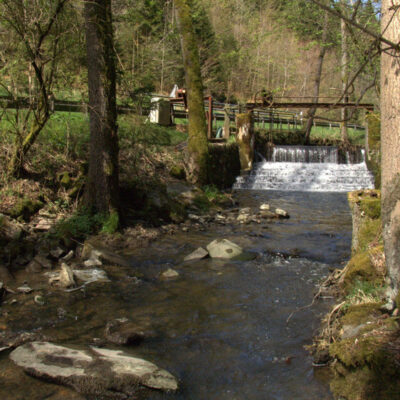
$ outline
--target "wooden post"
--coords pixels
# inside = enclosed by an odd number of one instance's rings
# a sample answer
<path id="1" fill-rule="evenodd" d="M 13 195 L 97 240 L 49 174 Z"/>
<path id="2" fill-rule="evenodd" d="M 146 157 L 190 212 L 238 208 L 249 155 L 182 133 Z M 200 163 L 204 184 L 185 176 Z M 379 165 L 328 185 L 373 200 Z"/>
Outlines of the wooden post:
<path id="1" fill-rule="evenodd" d="M 212 96 L 209 96 L 208 101 L 209 102 L 208 107 L 208 139 L 211 139 L 212 137 L 212 132 L 213 114 L 213 101 Z"/>
<path id="2" fill-rule="evenodd" d="M 230 109 L 228 105 L 225 105 L 224 108 L 224 137 L 227 141 L 229 139 L 230 135 Z"/>

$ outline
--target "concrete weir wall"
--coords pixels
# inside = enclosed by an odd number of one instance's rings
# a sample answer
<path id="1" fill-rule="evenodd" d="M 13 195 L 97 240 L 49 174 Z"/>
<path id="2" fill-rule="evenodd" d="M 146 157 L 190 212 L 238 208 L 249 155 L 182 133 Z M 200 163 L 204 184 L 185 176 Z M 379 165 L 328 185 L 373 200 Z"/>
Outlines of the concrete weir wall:
<path id="1" fill-rule="evenodd" d="M 210 183 L 221 189 L 231 188 L 237 176 L 240 175 L 240 163 L 238 145 L 235 143 L 229 144 L 223 143 L 225 144 L 210 144 L 209 147 L 210 163 L 209 161 L 210 168 L 209 173 L 210 179 Z"/>

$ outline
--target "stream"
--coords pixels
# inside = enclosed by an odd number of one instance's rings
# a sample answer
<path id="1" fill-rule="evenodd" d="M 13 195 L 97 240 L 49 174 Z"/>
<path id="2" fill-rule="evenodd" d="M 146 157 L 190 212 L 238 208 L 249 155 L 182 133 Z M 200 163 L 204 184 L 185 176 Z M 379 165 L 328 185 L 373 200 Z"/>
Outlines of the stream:
<path id="1" fill-rule="evenodd" d="M 296 311 L 287 324 L 287 319 L 294 311 L 311 303 L 318 283 L 333 268 L 340 267 L 350 256 L 351 232 L 351 217 L 345 193 L 327 193 L 263 191 L 240 191 L 236 195 L 241 207 L 250 207 L 255 211 L 265 202 L 288 211 L 292 218 L 239 225 L 212 224 L 208 230 L 201 232 L 182 232 L 156 240 L 147 248 L 123 252 L 131 266 L 106 269 L 112 282 L 70 293 L 55 291 L 46 295 L 46 304 L 38 307 L 28 295 L 25 302 L 4 308 L 3 313 L 8 311 L 7 324 L 13 331 L 37 330 L 57 343 L 85 346 L 102 337 L 105 324 L 115 318 L 127 317 L 132 320 L 149 321 L 155 333 L 140 344 L 124 349 L 129 353 L 147 359 L 166 369 L 179 379 L 181 389 L 176 393 L 147 392 L 141 399 L 202 400 L 317 400 L 331 399 L 327 371 L 313 367 L 311 357 L 303 346 L 311 344 L 313 336 L 330 304 L 330 299 L 317 301 L 313 306 Z M 26 376 L 12 364 L 6 351 L 0 355 L 0 399 L 84 399 L 71 390 Z M 213 240 L 225 237 L 258 256 L 250 261 L 235 261 L 207 259 L 183 263 L 183 258 L 200 246 L 204 247 Z M 175 280 L 160 280 L 159 274 L 171 267 L 181 274 Z M 45 289 L 30 283 L 37 293 Z"/>

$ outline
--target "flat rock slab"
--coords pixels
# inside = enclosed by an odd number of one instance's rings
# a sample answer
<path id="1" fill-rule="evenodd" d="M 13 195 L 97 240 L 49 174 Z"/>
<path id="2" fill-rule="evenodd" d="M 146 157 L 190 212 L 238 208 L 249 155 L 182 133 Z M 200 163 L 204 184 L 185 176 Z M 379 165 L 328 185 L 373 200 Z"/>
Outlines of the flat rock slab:
<path id="1" fill-rule="evenodd" d="M 14 350 L 10 355 L 11 360 L 26 371 L 30 375 L 50 381 L 72 387 L 80 393 L 110 397 L 128 398 L 138 392 L 141 386 L 153 389 L 172 391 L 177 390 L 178 383 L 175 377 L 168 372 L 159 368 L 154 364 L 145 360 L 131 356 L 121 351 L 96 348 L 92 348 L 85 350 L 78 350 L 46 342 L 31 342 L 23 345 Z"/>

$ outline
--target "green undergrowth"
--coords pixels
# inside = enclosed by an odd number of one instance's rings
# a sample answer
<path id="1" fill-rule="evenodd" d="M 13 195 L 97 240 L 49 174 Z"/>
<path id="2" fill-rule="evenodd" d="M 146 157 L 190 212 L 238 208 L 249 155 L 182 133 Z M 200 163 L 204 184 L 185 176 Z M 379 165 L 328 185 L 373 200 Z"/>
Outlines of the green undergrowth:
<path id="1" fill-rule="evenodd" d="M 80 241 L 83 240 L 89 236 L 98 233 L 112 234 L 116 232 L 119 226 L 119 218 L 118 213 L 113 212 L 108 215 L 96 213 L 95 215 L 85 208 L 81 208 L 74 213 L 71 217 L 65 218 L 56 223 L 56 224 L 48 234 L 49 237 L 64 241 L 67 245 L 72 240 Z"/>

